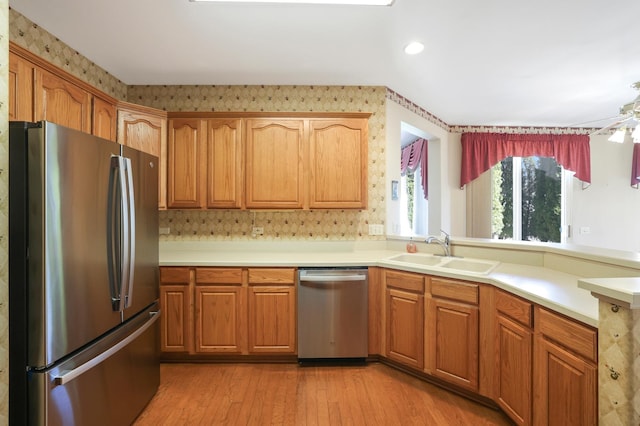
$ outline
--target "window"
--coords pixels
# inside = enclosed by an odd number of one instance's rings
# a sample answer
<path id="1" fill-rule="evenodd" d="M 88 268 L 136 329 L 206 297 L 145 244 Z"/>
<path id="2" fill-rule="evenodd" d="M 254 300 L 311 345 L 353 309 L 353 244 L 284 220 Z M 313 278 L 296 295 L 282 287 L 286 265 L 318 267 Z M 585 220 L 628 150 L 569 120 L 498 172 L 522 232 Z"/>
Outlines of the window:
<path id="1" fill-rule="evenodd" d="M 571 177 L 552 157 L 508 157 L 492 167 L 492 238 L 530 241 L 553 242 L 563 242 L 565 238 L 564 232 L 567 214 L 565 191 L 565 181 Z"/>
<path id="2" fill-rule="evenodd" d="M 400 218 L 401 234 L 413 236 L 420 235 L 428 235 L 427 227 L 428 221 L 428 201 L 424 198 L 421 178 L 422 168 L 420 166 L 413 172 L 408 171 L 401 176 L 399 196 L 401 209 Z"/>

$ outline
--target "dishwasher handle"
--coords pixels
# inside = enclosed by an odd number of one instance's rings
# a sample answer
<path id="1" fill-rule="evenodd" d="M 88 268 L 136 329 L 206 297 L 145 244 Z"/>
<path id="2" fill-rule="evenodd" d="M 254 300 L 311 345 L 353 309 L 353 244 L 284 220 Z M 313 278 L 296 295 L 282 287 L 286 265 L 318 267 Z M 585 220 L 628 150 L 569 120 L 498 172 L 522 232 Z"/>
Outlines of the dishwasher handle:
<path id="1" fill-rule="evenodd" d="M 304 275 L 299 276 L 300 282 L 335 282 L 358 281 L 364 281 L 367 279 L 367 275 L 359 274 L 345 275 L 341 275 L 338 274 L 334 275 Z"/>

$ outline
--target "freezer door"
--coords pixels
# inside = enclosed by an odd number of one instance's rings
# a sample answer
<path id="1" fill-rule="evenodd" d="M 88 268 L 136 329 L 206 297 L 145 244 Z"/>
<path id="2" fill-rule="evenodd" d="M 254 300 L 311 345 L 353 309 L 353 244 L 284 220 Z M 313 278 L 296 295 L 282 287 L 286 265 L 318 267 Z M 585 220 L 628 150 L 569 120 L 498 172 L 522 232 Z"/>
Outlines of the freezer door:
<path id="1" fill-rule="evenodd" d="M 121 322 L 121 315 L 113 307 L 107 260 L 107 210 L 111 164 L 112 157 L 119 154 L 120 146 L 112 142 L 43 121 L 42 128 L 32 128 L 28 130 L 27 164 L 28 197 L 25 206 L 11 206 L 11 208 L 24 208 L 28 221 L 28 252 L 23 254 L 28 258 L 28 307 L 28 366 L 44 367 L 86 344 L 115 327 Z M 20 284 L 12 281 L 11 286 Z"/>
<path id="2" fill-rule="evenodd" d="M 125 320 L 146 307 L 159 298 L 159 282 L 158 253 L 159 248 L 158 235 L 159 229 L 157 191 L 159 162 L 157 157 L 123 146 L 123 157 L 130 159 L 132 172 L 135 219 L 132 229 L 135 236 L 135 246 L 132 251 L 131 265 L 133 265 L 132 278 L 125 289 L 127 301 L 124 311 Z"/>
<path id="3" fill-rule="evenodd" d="M 157 320 L 160 313 L 144 312 L 70 359 L 43 372 L 30 372 L 29 415 L 28 424 L 33 425 L 62 426 L 80 425 L 105 426 L 130 425 L 140 413 L 155 394 L 159 385 L 158 335 L 159 331 Z"/>

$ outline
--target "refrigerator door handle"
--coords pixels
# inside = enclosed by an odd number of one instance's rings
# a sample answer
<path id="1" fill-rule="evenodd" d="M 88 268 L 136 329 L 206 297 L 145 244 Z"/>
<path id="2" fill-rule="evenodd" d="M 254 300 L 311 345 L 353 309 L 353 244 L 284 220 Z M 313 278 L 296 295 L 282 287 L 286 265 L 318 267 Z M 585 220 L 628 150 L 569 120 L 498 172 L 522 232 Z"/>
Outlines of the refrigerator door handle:
<path id="1" fill-rule="evenodd" d="M 117 344 L 76 368 L 65 372 L 58 376 L 53 377 L 53 380 L 56 385 L 65 385 L 88 371 L 92 368 L 98 365 L 125 347 L 136 339 L 155 323 L 161 314 L 161 310 L 150 312 L 150 319 L 142 326 Z"/>
<path id="2" fill-rule="evenodd" d="M 124 277 L 122 265 L 123 253 L 122 254 L 123 247 L 122 242 L 123 212 L 126 208 L 123 188 L 124 174 L 122 157 L 116 155 L 112 155 L 111 160 L 108 196 L 107 229 L 107 252 L 109 272 L 109 282 L 111 297 L 112 309 L 117 312 L 122 310 L 123 299 L 122 294 L 122 288 Z"/>
<path id="3" fill-rule="evenodd" d="M 123 195 L 126 200 L 127 208 L 122 212 L 125 219 L 123 240 L 126 248 L 123 251 L 123 278 L 126 274 L 126 281 L 123 282 L 121 297 L 124 300 L 123 309 L 131 306 L 133 293 L 135 264 L 135 249 L 136 231 L 135 226 L 136 222 L 135 203 L 135 199 L 132 168 L 130 159 L 122 157 L 124 161 L 126 176 L 126 181 L 123 186 L 126 187 L 126 197 Z"/>
<path id="4" fill-rule="evenodd" d="M 107 231 L 110 287 L 113 310 L 121 312 L 132 304 L 133 284 L 135 265 L 135 197 L 130 158 L 114 155 L 111 161 L 111 173 L 109 185 L 108 216 Z"/>

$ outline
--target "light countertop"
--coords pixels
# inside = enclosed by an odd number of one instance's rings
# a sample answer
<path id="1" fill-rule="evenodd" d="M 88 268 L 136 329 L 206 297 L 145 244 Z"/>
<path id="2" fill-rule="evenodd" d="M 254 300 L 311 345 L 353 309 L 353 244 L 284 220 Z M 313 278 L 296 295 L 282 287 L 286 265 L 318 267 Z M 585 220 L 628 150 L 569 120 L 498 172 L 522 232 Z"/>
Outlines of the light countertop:
<path id="1" fill-rule="evenodd" d="M 578 283 L 578 287 L 589 291 L 595 294 L 601 295 L 612 301 L 620 302 L 626 305 L 631 309 L 636 309 L 640 308 L 640 277 L 619 277 L 617 278 L 606 278 L 580 279 Z"/>
<path id="2" fill-rule="evenodd" d="M 487 274 L 477 274 L 458 270 L 444 271 L 440 268 L 388 261 L 389 258 L 404 252 L 390 249 L 384 241 L 375 243 L 331 242 L 261 244 L 250 242 L 182 243 L 160 243 L 160 266 L 190 266 L 277 267 L 281 266 L 298 267 L 322 267 L 377 266 L 460 279 L 470 280 L 493 285 L 594 327 L 598 327 L 598 301 L 584 285 L 589 285 L 589 281 L 574 275 L 539 266 L 502 262 Z M 629 283 L 634 282 L 640 295 L 640 278 L 634 279 L 627 278 L 625 282 L 620 279 L 612 279 L 612 289 L 631 288 Z M 602 284 L 603 279 L 598 279 L 597 283 Z M 640 304 L 640 297 L 635 301 Z"/>

